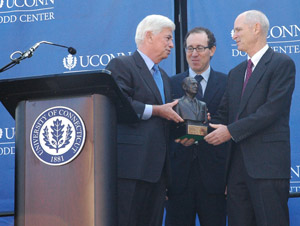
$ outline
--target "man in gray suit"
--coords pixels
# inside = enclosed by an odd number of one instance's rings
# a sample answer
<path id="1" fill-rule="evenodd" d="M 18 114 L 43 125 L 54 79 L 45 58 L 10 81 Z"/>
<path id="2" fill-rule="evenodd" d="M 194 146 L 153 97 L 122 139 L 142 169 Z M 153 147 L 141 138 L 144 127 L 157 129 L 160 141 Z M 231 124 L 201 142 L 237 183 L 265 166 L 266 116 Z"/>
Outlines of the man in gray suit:
<path id="1" fill-rule="evenodd" d="M 118 223 L 119 226 L 162 226 L 163 211 L 167 181 L 169 176 L 168 129 L 168 119 L 177 122 L 183 121 L 181 117 L 172 109 L 179 101 L 172 101 L 169 77 L 157 64 L 168 57 L 173 47 L 173 31 L 175 27 L 174 23 L 169 19 L 163 16 L 157 15 L 150 15 L 143 19 L 137 27 L 135 40 L 138 48 L 131 56 L 122 56 L 111 60 L 106 69 L 110 70 L 118 85 L 133 107 L 140 120 L 134 123 L 128 124 L 118 124 L 117 138 L 118 148 Z"/>
<path id="2" fill-rule="evenodd" d="M 230 150 L 226 167 L 228 196 L 227 200 L 229 226 L 263 226 L 267 225 L 278 226 L 289 226 L 289 220 L 288 202 L 289 192 L 290 166 L 290 141 L 289 118 L 292 95 L 295 84 L 295 65 L 291 58 L 284 54 L 275 52 L 268 46 L 267 41 L 269 22 L 266 16 L 261 11 L 251 10 L 239 15 L 235 20 L 233 38 L 236 42 L 238 49 L 248 54 L 248 62 L 244 61 L 229 72 L 227 88 L 221 102 L 217 117 L 213 118 L 213 122 L 220 123 L 211 125 L 216 130 L 206 136 L 204 140 L 216 146 L 226 141 L 230 141 Z"/>

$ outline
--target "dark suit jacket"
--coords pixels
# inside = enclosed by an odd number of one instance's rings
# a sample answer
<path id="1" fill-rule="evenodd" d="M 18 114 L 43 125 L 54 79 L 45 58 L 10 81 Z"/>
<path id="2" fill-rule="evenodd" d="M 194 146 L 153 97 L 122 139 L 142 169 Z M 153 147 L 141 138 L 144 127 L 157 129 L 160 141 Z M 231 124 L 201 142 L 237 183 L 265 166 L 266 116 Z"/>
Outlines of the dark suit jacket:
<path id="1" fill-rule="evenodd" d="M 236 98 L 241 96 L 242 89 L 247 62 L 243 62 L 230 71 L 228 78 L 228 85 L 221 103 L 217 121 L 227 124 L 231 135 L 236 143 L 238 143 L 241 149 L 246 169 L 249 175 L 254 178 L 290 178 L 290 140 L 289 119 L 291 100 L 295 84 L 295 64 L 287 55 L 274 52 L 270 47 L 263 56 L 255 68 L 248 82 L 242 98 Z M 230 163 L 230 156 L 229 154 L 227 169 Z"/>
<path id="2" fill-rule="evenodd" d="M 197 149 L 199 165 L 199 171 L 208 192 L 215 193 L 224 193 L 225 187 L 225 169 L 226 145 L 214 146 L 210 145 L 204 141 L 200 141 L 198 145 L 193 145 L 189 147 L 185 147 L 181 144 L 177 144 L 173 141 L 171 141 L 171 163 L 172 183 L 169 189 L 169 196 L 173 193 L 180 193 L 184 191 L 188 178 L 189 172 L 191 169 L 191 164 L 193 160 L 193 152 L 195 148 Z M 205 91 L 203 100 L 207 105 L 208 110 L 213 116 L 216 112 L 225 89 L 227 76 L 221 72 L 216 72 L 211 69 L 211 71 L 207 86 Z M 184 95 L 184 91 L 182 88 L 182 80 L 189 75 L 188 71 L 171 77 L 172 91 L 172 97 L 175 99 L 182 97 Z"/>
<path id="3" fill-rule="evenodd" d="M 118 178 L 136 179 L 151 182 L 157 182 L 161 175 L 166 161 L 168 165 L 167 151 L 168 143 L 168 128 L 167 121 L 159 117 L 152 117 L 147 120 L 141 120 L 135 123 L 129 124 L 118 124 L 117 138 L 118 148 Z M 141 117 L 145 108 L 145 104 L 154 105 L 161 105 L 162 102 L 160 94 L 153 77 L 139 53 L 136 51 L 130 56 L 122 56 L 111 60 L 106 69 L 110 70 L 117 83 L 130 102 L 139 117 Z M 164 85 L 166 103 L 171 101 L 170 85 L 169 78 L 164 71 L 160 69 Z"/>

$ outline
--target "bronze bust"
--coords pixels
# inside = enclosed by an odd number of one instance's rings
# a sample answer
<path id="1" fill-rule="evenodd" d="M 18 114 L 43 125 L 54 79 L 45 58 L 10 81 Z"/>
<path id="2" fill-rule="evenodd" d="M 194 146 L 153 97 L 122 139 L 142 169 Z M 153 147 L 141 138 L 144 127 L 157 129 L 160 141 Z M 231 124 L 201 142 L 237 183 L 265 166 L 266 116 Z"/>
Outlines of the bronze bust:
<path id="1" fill-rule="evenodd" d="M 199 100 L 196 97 L 198 90 L 198 83 L 194 78 L 190 77 L 186 77 L 183 81 L 182 83 L 182 87 L 185 93 L 185 95 L 179 99 L 179 101 L 174 110 L 185 120 L 190 120 L 199 121 L 203 123 L 207 122 L 207 110 L 206 103 Z"/>

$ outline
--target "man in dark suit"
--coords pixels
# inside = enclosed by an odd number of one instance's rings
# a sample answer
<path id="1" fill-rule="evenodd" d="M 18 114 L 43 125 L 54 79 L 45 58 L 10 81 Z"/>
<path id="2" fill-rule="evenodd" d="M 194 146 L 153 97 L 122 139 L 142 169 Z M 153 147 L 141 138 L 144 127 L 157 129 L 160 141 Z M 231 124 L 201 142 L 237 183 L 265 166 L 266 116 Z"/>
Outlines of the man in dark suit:
<path id="1" fill-rule="evenodd" d="M 239 50 L 248 53 L 248 61 L 243 62 L 230 71 L 228 78 L 228 85 L 220 105 L 219 114 L 213 121 L 221 124 L 211 124 L 216 130 L 206 136 L 205 140 L 215 146 L 230 140 L 230 150 L 227 164 L 228 216 L 229 226 L 263 226 L 267 225 L 278 226 L 289 226 L 289 218 L 288 205 L 290 170 L 290 140 L 289 119 L 291 100 L 295 84 L 295 64 L 287 55 L 275 52 L 268 46 L 267 41 L 269 22 L 266 16 L 261 11 L 251 10 L 240 14 L 235 20 L 233 38 L 236 42 Z"/>
<path id="2" fill-rule="evenodd" d="M 226 148 L 225 144 L 217 147 L 208 144 L 202 140 L 196 144 L 186 147 L 171 141 L 171 163 L 172 183 L 168 190 L 168 200 L 166 204 L 166 226 L 191 226 L 195 225 L 196 213 L 202 226 L 221 226 L 226 224 L 225 197 L 224 193 L 225 191 L 225 162 Z M 201 74 L 203 78 L 199 84 L 199 89 L 197 97 L 206 103 L 209 112 L 213 116 L 217 109 L 224 92 L 226 85 L 226 75 L 222 73 L 214 71 L 210 66 L 210 61 L 216 50 L 216 41 L 212 32 L 205 28 L 197 27 L 188 32 L 185 39 L 186 58 L 189 65 L 189 70 L 183 73 L 171 77 L 172 91 L 173 98 L 179 98 L 184 95 L 184 91 L 181 86 L 183 80 L 188 77 L 194 77 Z"/>
<path id="3" fill-rule="evenodd" d="M 110 70 L 117 83 L 124 94 L 129 100 L 140 120 L 135 123 L 127 124 L 118 124 L 117 139 L 118 147 L 118 226 L 161 226 L 162 222 L 166 187 L 169 172 L 168 133 L 168 125 L 167 120 L 172 120 L 176 122 L 183 121 L 179 115 L 172 109 L 177 104 L 177 100 L 172 102 L 169 79 L 166 73 L 161 69 L 156 66 L 159 62 L 168 57 L 173 46 L 173 37 L 172 33 L 175 28 L 174 23 L 166 17 L 158 15 L 150 15 L 143 19 L 138 25 L 135 38 L 138 50 L 134 52 L 132 56 L 123 56 L 111 60 L 106 69 Z M 158 79 L 157 84 L 155 79 Z"/>

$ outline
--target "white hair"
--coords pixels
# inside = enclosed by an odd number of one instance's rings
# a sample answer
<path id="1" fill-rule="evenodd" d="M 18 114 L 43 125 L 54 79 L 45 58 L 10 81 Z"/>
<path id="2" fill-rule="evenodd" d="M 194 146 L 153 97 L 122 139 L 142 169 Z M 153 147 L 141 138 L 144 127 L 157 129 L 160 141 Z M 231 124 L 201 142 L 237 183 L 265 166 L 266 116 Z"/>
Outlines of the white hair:
<path id="1" fill-rule="evenodd" d="M 248 24 L 252 25 L 256 23 L 262 24 L 261 25 L 263 34 L 266 36 L 267 36 L 269 28 L 269 21 L 265 14 L 260 11 L 256 10 L 255 10 L 244 11 L 246 12 L 242 13 L 243 14 L 245 15 L 245 22 Z"/>
<path id="2" fill-rule="evenodd" d="M 160 15 L 150 15 L 146 17 L 138 24 L 136 31 L 135 40 L 137 47 L 139 47 L 140 43 L 143 41 L 147 32 L 150 31 L 155 35 L 159 33 L 165 28 L 171 28 L 173 32 L 175 29 L 175 24 L 168 18 L 164 16 Z"/>

